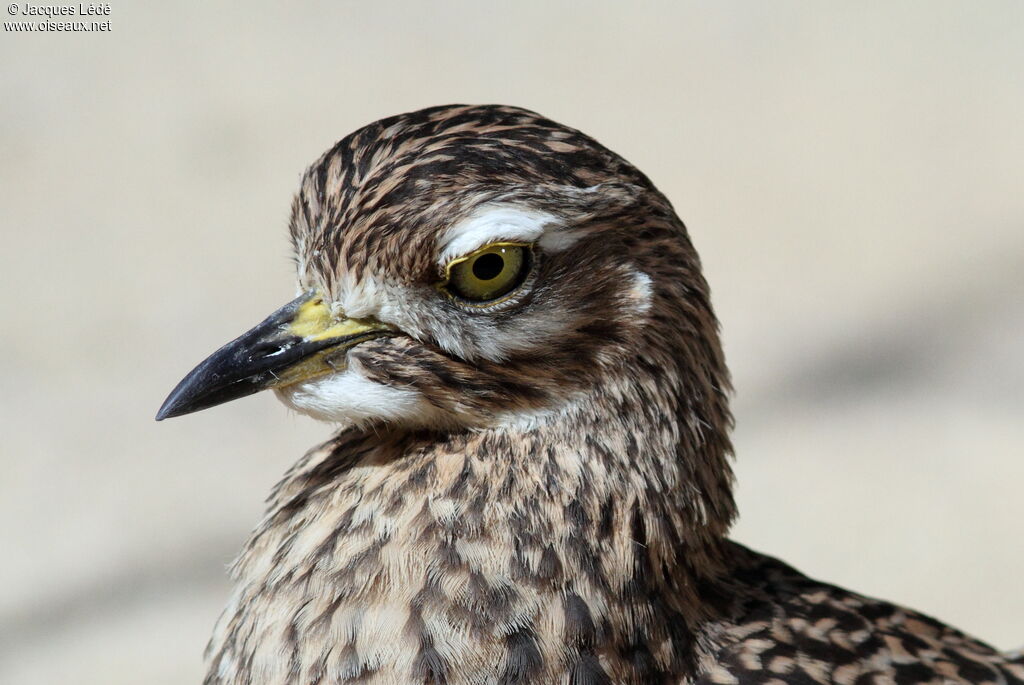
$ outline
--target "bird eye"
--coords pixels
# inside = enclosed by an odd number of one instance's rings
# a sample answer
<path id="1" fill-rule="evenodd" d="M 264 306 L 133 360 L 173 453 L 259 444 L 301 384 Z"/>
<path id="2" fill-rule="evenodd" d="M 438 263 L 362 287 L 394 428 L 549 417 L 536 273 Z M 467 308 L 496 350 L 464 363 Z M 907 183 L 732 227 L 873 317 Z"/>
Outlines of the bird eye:
<path id="1" fill-rule="evenodd" d="M 530 263 L 530 245 L 515 243 L 496 243 L 480 249 L 468 256 L 451 261 L 446 269 L 446 280 L 441 286 L 455 296 L 473 302 L 485 302 L 503 297 L 523 283 L 529 271 Z"/>

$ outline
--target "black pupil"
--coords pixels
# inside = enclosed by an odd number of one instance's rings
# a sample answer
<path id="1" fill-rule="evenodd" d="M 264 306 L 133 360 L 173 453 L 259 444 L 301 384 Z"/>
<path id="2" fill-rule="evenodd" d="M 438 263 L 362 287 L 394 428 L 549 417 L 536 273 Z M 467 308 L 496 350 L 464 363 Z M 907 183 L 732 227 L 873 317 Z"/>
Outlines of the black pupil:
<path id="1" fill-rule="evenodd" d="M 490 253 L 481 256 L 474 261 L 472 268 L 473 275 L 478 279 L 482 281 L 486 281 L 494 279 L 503 271 L 505 264 L 502 256 L 495 253 Z"/>

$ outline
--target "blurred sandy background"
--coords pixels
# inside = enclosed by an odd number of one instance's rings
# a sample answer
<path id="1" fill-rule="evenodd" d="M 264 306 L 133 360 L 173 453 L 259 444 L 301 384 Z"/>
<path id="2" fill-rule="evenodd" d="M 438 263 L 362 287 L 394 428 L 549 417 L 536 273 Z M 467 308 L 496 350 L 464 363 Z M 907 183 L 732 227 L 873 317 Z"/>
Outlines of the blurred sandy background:
<path id="1" fill-rule="evenodd" d="M 228 592 L 224 568 L 261 512 L 263 498 L 280 473 L 330 428 L 289 414 L 268 394 L 158 425 L 151 418 L 167 392 L 195 363 L 290 298 L 293 290 L 285 227 L 290 198 L 305 166 L 342 135 L 379 117 L 434 104 L 499 102 L 523 105 L 588 132 L 644 169 L 676 204 L 704 258 L 735 378 L 741 541 L 787 559 L 808 573 L 928 611 L 1006 649 L 1024 644 L 1024 8 L 1021 2 L 780 3 L 647 3 L 641 8 L 613 2 L 425 3 L 248 3 L 236 11 L 203 2 L 146 4 L 113 0 L 108 33 L 0 35 L 0 190 L 3 353 L 0 357 L 0 683 L 198 683 L 203 645 Z"/>

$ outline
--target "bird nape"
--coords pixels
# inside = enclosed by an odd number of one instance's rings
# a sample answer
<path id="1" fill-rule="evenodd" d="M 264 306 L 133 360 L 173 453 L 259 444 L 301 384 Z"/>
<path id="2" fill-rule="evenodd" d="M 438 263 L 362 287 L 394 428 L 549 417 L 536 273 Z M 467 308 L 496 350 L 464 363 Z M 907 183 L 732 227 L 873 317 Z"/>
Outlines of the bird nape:
<path id="1" fill-rule="evenodd" d="M 431 108 L 378 121 L 345 137 L 310 167 L 292 204 L 290 228 L 301 295 L 199 365 L 167 398 L 157 419 L 193 412 L 270 387 L 294 410 L 342 425 L 338 434 L 300 459 L 273 490 L 267 512 L 231 569 L 236 587 L 207 647 L 207 685 L 357 683 L 479 685 L 494 683 L 998 683 L 1024 685 L 1024 663 L 919 613 L 809 579 L 782 563 L 739 546 L 726 538 L 735 513 L 732 487 L 728 374 L 699 258 L 670 203 L 637 168 L 580 132 L 518 107 L 461 105 Z"/>

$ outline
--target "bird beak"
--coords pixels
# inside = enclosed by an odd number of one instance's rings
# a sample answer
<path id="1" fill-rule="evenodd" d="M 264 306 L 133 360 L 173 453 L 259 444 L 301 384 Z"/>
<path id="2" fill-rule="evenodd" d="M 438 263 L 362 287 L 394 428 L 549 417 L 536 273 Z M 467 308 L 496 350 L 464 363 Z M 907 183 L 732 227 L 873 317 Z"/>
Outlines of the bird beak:
<path id="1" fill-rule="evenodd" d="M 261 323 L 230 343 L 226 344 L 197 366 L 174 388 L 157 413 L 156 420 L 188 414 L 246 396 L 268 388 L 279 388 L 311 378 L 336 372 L 345 369 L 347 349 L 369 339 L 394 334 L 394 328 L 373 319 L 339 319 L 333 316 L 317 291 L 311 290 L 280 308 Z"/>

